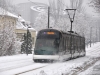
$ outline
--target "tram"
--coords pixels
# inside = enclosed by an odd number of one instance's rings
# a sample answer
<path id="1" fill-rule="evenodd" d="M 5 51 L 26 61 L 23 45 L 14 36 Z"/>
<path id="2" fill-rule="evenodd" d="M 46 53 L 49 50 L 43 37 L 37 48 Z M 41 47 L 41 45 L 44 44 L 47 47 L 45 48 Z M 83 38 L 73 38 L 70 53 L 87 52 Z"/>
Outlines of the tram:
<path id="1" fill-rule="evenodd" d="M 53 29 L 42 29 L 44 30 L 40 30 L 37 35 L 36 40 L 35 46 L 33 54 L 33 61 L 35 62 L 39 62 L 44 61 L 42 62 L 51 61 L 55 61 L 53 60 L 59 61 L 63 61 L 79 57 L 84 56 L 85 56 L 86 52 L 85 51 L 85 38 L 81 36 L 76 33 L 72 32 L 64 32 L 59 30 Z"/>

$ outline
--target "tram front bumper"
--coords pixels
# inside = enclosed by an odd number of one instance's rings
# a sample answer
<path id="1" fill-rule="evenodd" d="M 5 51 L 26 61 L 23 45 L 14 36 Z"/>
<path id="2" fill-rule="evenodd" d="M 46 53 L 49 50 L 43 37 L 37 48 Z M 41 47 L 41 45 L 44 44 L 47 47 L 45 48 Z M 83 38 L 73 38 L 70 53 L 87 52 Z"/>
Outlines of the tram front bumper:
<path id="1" fill-rule="evenodd" d="M 33 55 L 33 59 L 47 59 L 54 60 L 58 60 L 59 59 L 59 55 Z"/>

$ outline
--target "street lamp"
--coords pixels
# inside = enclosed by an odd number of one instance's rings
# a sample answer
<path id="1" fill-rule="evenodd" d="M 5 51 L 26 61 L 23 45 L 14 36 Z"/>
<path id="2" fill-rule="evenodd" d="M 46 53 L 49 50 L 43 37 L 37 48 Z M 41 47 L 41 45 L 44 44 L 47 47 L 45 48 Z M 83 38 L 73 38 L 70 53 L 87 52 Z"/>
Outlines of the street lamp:
<path id="1" fill-rule="evenodd" d="M 92 27 L 90 27 L 90 46 L 91 48 L 92 38 Z"/>
<path id="2" fill-rule="evenodd" d="M 75 12 L 76 14 L 76 9 L 64 9 L 67 11 L 71 24 L 70 32 L 72 32 L 72 23 L 74 22 Z M 71 14 L 72 13 L 74 14 Z"/>

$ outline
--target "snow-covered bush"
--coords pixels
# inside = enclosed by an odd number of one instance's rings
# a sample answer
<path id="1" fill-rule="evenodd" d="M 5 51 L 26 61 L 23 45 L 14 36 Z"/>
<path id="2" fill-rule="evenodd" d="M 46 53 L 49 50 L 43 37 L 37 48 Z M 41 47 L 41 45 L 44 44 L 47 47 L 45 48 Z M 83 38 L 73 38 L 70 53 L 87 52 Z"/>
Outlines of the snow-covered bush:
<path id="1" fill-rule="evenodd" d="M 22 42 L 18 41 L 15 41 L 14 47 L 15 49 L 15 54 L 20 54 L 21 52 L 21 46 Z"/>

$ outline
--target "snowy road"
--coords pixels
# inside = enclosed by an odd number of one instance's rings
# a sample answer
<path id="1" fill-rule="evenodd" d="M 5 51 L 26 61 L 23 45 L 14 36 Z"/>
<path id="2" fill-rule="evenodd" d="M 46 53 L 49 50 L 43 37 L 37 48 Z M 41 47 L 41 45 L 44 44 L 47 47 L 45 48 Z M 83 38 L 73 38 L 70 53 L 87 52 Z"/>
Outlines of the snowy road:
<path id="1" fill-rule="evenodd" d="M 32 55 L 28 55 L 28 56 L 24 54 L 23 55 L 19 55 L 4 57 L 0 57 L 0 75 L 13 75 L 24 72 L 24 71 L 31 70 L 35 68 L 35 69 L 38 68 L 48 65 L 49 64 L 46 64 L 34 63 L 32 59 Z"/>
<path id="2" fill-rule="evenodd" d="M 63 62 L 50 63 L 34 63 L 32 59 L 32 55 L 27 55 L 29 56 L 22 54 L 24 55 L 20 55 L 10 56 L 0 57 L 0 75 L 63 75 L 61 74 L 66 75 L 92 75 L 88 73 L 91 71 L 93 72 L 91 72 L 92 74 L 98 71 L 96 70 L 100 68 L 100 67 L 95 68 L 97 67 L 94 66 L 100 65 L 99 63 L 98 65 L 99 62 L 100 63 L 100 43 L 96 43 L 96 44 L 91 47 L 92 48 L 88 48 L 86 49 L 87 53 L 86 51 L 86 56 L 84 57 L 79 58 Z M 91 68 L 92 65 L 93 66 L 92 69 L 88 69 Z M 40 66 L 40 70 L 39 68 Z M 97 61 L 97 64 L 96 63 Z M 28 72 L 25 72 L 26 71 Z"/>

